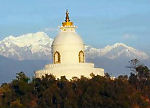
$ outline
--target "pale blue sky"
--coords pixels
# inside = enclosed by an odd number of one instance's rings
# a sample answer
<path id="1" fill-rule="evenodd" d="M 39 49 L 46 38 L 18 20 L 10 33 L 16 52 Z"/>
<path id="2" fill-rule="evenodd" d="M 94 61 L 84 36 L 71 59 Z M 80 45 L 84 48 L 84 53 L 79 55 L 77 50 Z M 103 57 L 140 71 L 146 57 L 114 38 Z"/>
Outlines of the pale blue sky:
<path id="1" fill-rule="evenodd" d="M 96 47 L 103 47 L 108 44 L 113 44 L 117 42 L 122 42 L 128 45 L 150 53 L 150 0 L 0 0 L 0 40 L 9 35 L 15 35 L 15 36 L 27 33 L 42 31 L 47 32 L 51 37 L 55 37 L 57 33 L 58 26 L 64 21 L 65 15 L 65 9 L 69 9 L 70 14 L 70 18 L 78 27 L 77 31 L 81 36 L 86 44 L 89 44 Z"/>

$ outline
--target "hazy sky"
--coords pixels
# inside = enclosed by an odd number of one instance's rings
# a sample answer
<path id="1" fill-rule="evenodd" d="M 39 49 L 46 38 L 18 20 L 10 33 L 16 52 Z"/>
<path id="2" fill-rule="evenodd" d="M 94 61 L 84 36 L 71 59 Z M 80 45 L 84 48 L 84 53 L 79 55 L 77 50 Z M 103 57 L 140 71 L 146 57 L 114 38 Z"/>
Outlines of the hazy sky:
<path id="1" fill-rule="evenodd" d="M 121 42 L 144 51 L 150 53 L 150 0 L 0 0 L 0 40 L 7 36 L 11 35 L 15 36 L 28 33 L 42 31 L 47 32 L 51 37 L 55 37 L 58 31 L 58 26 L 64 21 L 65 15 L 65 9 L 69 9 L 70 14 L 70 18 L 78 27 L 77 31 L 81 36 L 86 44 L 89 44 L 96 47 L 103 47 L 109 44 L 113 44 L 117 42 Z"/>

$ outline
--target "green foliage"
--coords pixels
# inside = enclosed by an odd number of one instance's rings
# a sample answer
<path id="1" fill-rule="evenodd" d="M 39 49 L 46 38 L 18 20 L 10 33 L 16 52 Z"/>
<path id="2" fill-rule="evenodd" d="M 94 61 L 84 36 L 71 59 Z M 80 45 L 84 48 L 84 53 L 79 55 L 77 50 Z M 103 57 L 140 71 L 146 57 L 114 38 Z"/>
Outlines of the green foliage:
<path id="1" fill-rule="evenodd" d="M 0 108 L 149 108 L 150 106 L 150 73 L 148 67 L 140 65 L 139 65 L 133 70 L 137 72 L 132 72 L 129 78 L 125 74 L 125 76 L 122 75 L 117 78 L 113 79 L 109 78 L 111 77 L 107 73 L 105 77 L 98 76 L 91 74 L 92 79 L 85 78 L 83 75 L 80 79 L 74 77 L 72 80 L 68 81 L 64 75 L 60 79 L 56 79 L 53 75 L 47 75 L 41 79 L 36 78 L 38 79 L 33 78 L 30 82 L 30 79 L 22 72 L 17 74 L 16 79 L 15 79 L 10 83 L 6 83 L 1 85 L 0 90 Z"/>

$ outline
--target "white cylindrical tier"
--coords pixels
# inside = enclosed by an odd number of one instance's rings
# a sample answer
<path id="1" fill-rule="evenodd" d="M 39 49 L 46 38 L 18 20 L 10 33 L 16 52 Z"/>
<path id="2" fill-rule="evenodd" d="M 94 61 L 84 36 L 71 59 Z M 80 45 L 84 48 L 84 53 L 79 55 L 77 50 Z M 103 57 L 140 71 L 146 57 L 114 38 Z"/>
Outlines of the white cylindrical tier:
<path id="1" fill-rule="evenodd" d="M 65 65 L 57 64 L 53 65 L 45 66 L 46 68 L 42 70 L 37 71 L 35 72 L 36 78 L 43 78 L 41 77 L 46 75 L 46 74 L 50 75 L 51 74 L 55 76 L 56 78 L 60 78 L 62 76 L 66 76 L 67 79 L 72 79 L 72 77 L 76 77 L 80 78 L 82 76 L 90 78 L 91 77 L 90 74 L 92 73 L 96 75 L 104 76 L 104 69 L 100 68 L 94 68 L 94 64 L 88 63 L 90 64 L 86 63 L 87 64 L 82 63 L 84 64 L 79 65 L 81 64 L 71 65 Z"/>
<path id="2" fill-rule="evenodd" d="M 47 69 L 58 68 L 69 68 L 67 67 L 76 68 L 94 68 L 94 64 L 92 63 L 79 63 L 77 64 L 49 64 L 45 65 L 45 68 L 43 69 Z"/>

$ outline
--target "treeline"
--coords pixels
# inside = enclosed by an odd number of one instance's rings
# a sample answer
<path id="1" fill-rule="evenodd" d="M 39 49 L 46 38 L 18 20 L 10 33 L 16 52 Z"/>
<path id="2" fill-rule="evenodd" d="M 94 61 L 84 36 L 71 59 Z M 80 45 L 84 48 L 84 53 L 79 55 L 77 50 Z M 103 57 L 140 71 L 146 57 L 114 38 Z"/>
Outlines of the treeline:
<path id="1" fill-rule="evenodd" d="M 0 90 L 0 108 L 150 108 L 150 71 L 147 66 L 139 65 L 138 66 L 135 60 L 131 61 L 131 65 L 128 67 L 130 68 L 132 72 L 130 76 L 119 76 L 118 78 L 112 79 L 107 73 L 105 77 L 97 76 L 93 75 L 95 74 L 91 74 L 92 79 L 90 79 L 83 77 L 79 78 L 81 79 L 75 78 L 74 78 L 70 81 L 68 81 L 65 77 L 61 77 L 61 79 L 57 79 L 53 76 L 51 75 L 47 75 L 41 79 L 37 79 L 33 78 L 31 81 L 23 72 L 18 73 L 15 80 L 14 80 L 10 83 L 6 83 L 1 85 Z"/>

